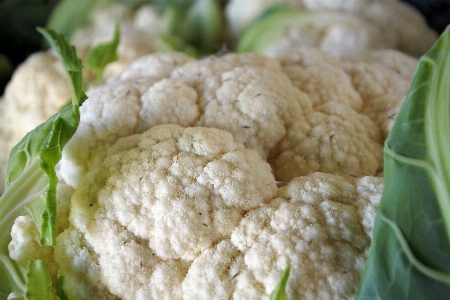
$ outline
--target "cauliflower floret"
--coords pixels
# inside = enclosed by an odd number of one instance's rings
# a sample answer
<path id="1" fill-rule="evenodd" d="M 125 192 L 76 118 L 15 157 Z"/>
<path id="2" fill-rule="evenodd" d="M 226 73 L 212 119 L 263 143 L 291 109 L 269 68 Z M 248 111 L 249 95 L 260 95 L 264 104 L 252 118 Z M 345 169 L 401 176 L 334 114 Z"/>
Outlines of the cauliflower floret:
<path id="1" fill-rule="evenodd" d="M 186 276 L 182 283 L 183 299 L 215 299 L 219 300 L 238 299 L 264 299 L 266 295 L 264 286 L 256 280 L 252 273 L 245 264 L 243 253 L 228 239 L 220 242 L 212 248 L 206 250 L 192 263 Z"/>
<path id="2" fill-rule="evenodd" d="M 266 56 L 253 54 L 229 54 L 219 57 L 211 56 L 207 58 L 187 64 L 173 71 L 172 77 L 177 78 L 181 78 L 188 84 L 196 87 L 206 80 L 206 79 L 216 77 L 225 72 L 230 71 L 237 67 L 246 66 L 258 67 L 264 69 L 276 71 L 281 71 L 281 67 L 278 61 L 272 59 L 268 59 Z"/>
<path id="3" fill-rule="evenodd" d="M 362 220 L 362 225 L 364 230 L 368 236 L 372 236 L 373 227 L 377 208 L 380 202 L 383 191 L 383 177 L 374 177 L 366 176 L 358 179 L 357 190 L 358 197 L 355 203 Z"/>
<path id="4" fill-rule="evenodd" d="M 46 261 L 49 272 L 54 280 L 55 280 L 58 268 L 53 258 L 54 248 L 49 246 L 41 246 L 39 242 L 40 236 L 33 219 L 31 215 L 26 215 L 17 217 L 11 229 L 11 235 L 12 241 L 9 243 L 8 248 L 10 258 L 14 260 L 25 269 L 29 260 L 41 259 Z"/>
<path id="5" fill-rule="evenodd" d="M 323 63 L 324 62 L 310 65 L 305 67 L 297 64 L 287 63 L 283 69 L 295 86 L 309 95 L 315 107 L 330 101 L 338 102 L 352 108 L 357 111 L 361 111 L 363 106 L 363 102 L 360 95 L 354 87 L 349 77 L 339 65 Z"/>
<path id="6" fill-rule="evenodd" d="M 59 265 L 58 277 L 64 275 L 64 291 L 69 299 L 118 299 L 115 295 L 111 294 L 106 286 L 100 281 L 101 275 L 100 270 L 98 267 L 98 261 L 99 257 L 92 248 L 92 247 L 84 238 L 83 234 L 71 226 L 57 237 L 57 243 L 58 247 L 55 247 L 55 254 L 54 259 Z"/>
<path id="7" fill-rule="evenodd" d="M 295 178 L 280 193 L 281 197 L 262 207 L 249 212 L 232 234 L 230 239 L 222 241 L 214 247 L 203 252 L 191 265 L 182 286 L 184 299 L 259 299 L 267 297 L 277 285 L 286 266 L 292 266 L 286 290 L 290 299 L 350 299 L 354 294 L 362 272 L 371 238 L 363 228 L 361 215 L 357 203 L 363 203 L 366 208 L 376 208 L 376 202 L 369 199 L 379 198 L 382 182 L 379 178 L 369 177 L 360 180 L 323 173 L 315 173 L 307 176 Z M 373 187 L 372 192 L 364 188 L 365 192 L 360 192 L 361 181 L 371 182 Z M 367 219 L 367 223 L 373 224 L 374 219 Z"/>
<path id="8" fill-rule="evenodd" d="M 405 79 L 411 81 L 416 70 L 418 63 L 418 59 L 404 54 L 398 51 L 394 50 L 382 49 L 384 50 L 374 50 L 362 53 L 346 59 L 346 61 L 361 62 L 365 62 L 371 64 L 379 64 L 391 70 L 400 75 Z"/>
<path id="9" fill-rule="evenodd" d="M 173 70 L 195 60 L 193 58 L 181 53 L 171 52 L 169 53 L 154 53 L 150 55 L 146 55 L 134 60 L 126 68 L 119 76 L 121 80 L 138 81 L 144 78 L 153 78 L 155 81 L 170 76 Z"/>
<path id="10" fill-rule="evenodd" d="M 142 132 L 151 127 L 163 123 L 176 123 L 185 126 L 202 126 L 218 128 L 229 131 L 237 141 L 257 151 L 265 159 L 269 152 L 285 135 L 287 127 L 303 113 L 311 110 L 311 100 L 307 95 L 296 88 L 282 71 L 278 62 L 258 54 L 230 54 L 222 57 L 190 62 L 179 58 L 179 54 L 164 54 L 167 60 L 167 55 L 175 55 L 176 58 L 164 67 L 173 69 L 166 79 L 167 71 L 157 75 L 152 72 L 144 72 L 143 63 L 149 63 L 148 68 L 153 67 L 152 58 L 141 58 L 142 65 L 132 64 L 129 70 L 124 70 L 123 77 L 87 91 L 89 97 L 80 109 L 81 119 L 77 132 L 64 149 L 60 174 L 69 185 L 76 187 L 83 174 L 102 161 L 107 150 L 118 138 Z M 176 68 L 177 63 L 184 64 Z"/>
<path id="11" fill-rule="evenodd" d="M 384 64 L 361 62 L 344 63 L 343 68 L 350 78 L 355 88 L 364 100 L 364 107 L 361 113 L 366 114 L 381 128 L 384 138 L 387 138 L 395 120 L 398 112 L 410 88 L 412 75 L 414 74 L 412 66 L 408 68 L 409 72 L 401 71 L 401 67 L 396 68 L 397 64 L 388 67 Z M 416 60 L 409 62 L 408 67 L 417 64 Z M 387 57 L 391 53 L 386 53 Z"/>
<path id="12" fill-rule="evenodd" d="M 73 261 L 70 256 L 85 248 L 87 256 L 79 259 L 87 260 L 98 276 L 96 281 L 100 281 L 112 293 L 126 299 L 161 299 L 153 293 L 160 293 L 179 299 L 181 282 L 192 260 L 219 241 L 229 237 L 247 211 L 255 208 L 272 199 L 276 195 L 277 187 L 269 165 L 253 149 L 249 149 L 234 141 L 230 133 L 213 128 L 195 127 L 184 128 L 177 125 L 158 125 L 143 133 L 120 139 L 109 150 L 101 165 L 86 175 L 72 196 L 70 218 L 71 227 L 57 238 L 56 258 L 59 265 L 64 265 L 59 273 L 77 274 L 77 253 Z M 77 230 L 82 236 L 76 240 L 81 248 L 69 249 L 66 240 L 78 235 Z M 96 257 L 89 258 L 88 252 L 95 252 Z M 170 283 L 162 288 L 161 283 Z"/>
<path id="13" fill-rule="evenodd" d="M 153 59 L 139 59 L 143 63 L 147 63 L 146 67 L 151 69 L 153 65 L 157 65 L 161 75 L 158 76 L 152 72 L 143 73 L 142 67 L 135 67 L 139 64 L 131 64 L 130 69 L 136 70 L 137 76 L 142 75 L 138 79 L 125 70 L 122 75 L 125 79 L 114 80 L 97 87 L 91 87 L 87 92 L 89 97 L 80 108 L 81 120 L 76 133 L 64 150 L 60 172 L 62 178 L 72 187 L 76 187 L 83 173 L 98 164 L 103 160 L 107 150 L 118 138 L 142 132 L 156 123 L 148 124 L 147 118 L 153 120 L 152 116 L 143 115 L 144 119 L 140 120 L 140 111 L 147 111 L 154 101 L 147 96 L 152 92 L 159 93 L 161 89 L 152 85 L 163 79 L 174 68 L 179 64 L 183 64 L 191 60 L 188 56 L 177 53 L 159 53 L 153 55 Z M 178 109 L 179 115 L 171 115 L 174 107 L 192 104 L 193 99 L 188 97 L 194 93 L 185 92 L 190 88 L 184 85 L 180 88 L 187 94 L 179 99 L 179 92 L 175 84 L 166 94 L 174 96 L 161 105 L 155 104 L 158 109 L 168 109 L 168 111 L 152 111 L 158 115 L 167 116 L 186 125 L 193 125 L 192 115 L 186 114 Z M 153 101 L 149 104 L 145 104 L 145 101 Z M 160 102 L 158 97 L 154 102 Z M 143 75 L 151 74 L 147 77 Z"/>
<path id="14" fill-rule="evenodd" d="M 438 34 L 428 26 L 426 20 L 422 14 L 409 4 L 402 1 L 389 0 L 379 1 L 374 0 L 370 5 L 361 7 L 357 13 L 362 15 L 364 19 L 376 25 L 382 31 L 383 35 L 391 35 L 396 44 L 392 48 L 416 57 L 423 55 L 428 51 L 438 38 Z"/>
<path id="15" fill-rule="evenodd" d="M 232 133 L 237 141 L 242 142 L 247 146 L 257 150 L 263 158 L 267 158 L 268 152 L 285 135 L 286 127 L 293 123 L 302 113 L 310 110 L 311 102 L 308 96 L 297 89 L 290 83 L 289 78 L 282 73 L 256 68 L 238 67 L 233 70 L 222 74 L 220 81 L 220 86 L 216 87 L 208 79 L 204 84 L 209 89 L 205 91 L 199 105 L 204 112 L 200 119 L 195 124 L 199 126 L 215 127 L 226 130 Z"/>
<path id="16" fill-rule="evenodd" d="M 283 65 L 283 70 L 291 80 L 294 85 L 309 95 L 315 108 L 327 102 L 338 102 L 352 108 L 359 113 L 367 115 L 381 130 L 384 139 L 388 136 L 402 103 L 408 92 L 418 61 L 417 59 L 393 50 L 382 50 L 365 52 L 350 59 L 340 60 L 333 59 L 320 50 L 314 49 L 301 48 L 293 49 L 286 53 L 280 53 L 276 55 Z M 312 59 L 313 63 L 308 60 Z"/>
<path id="17" fill-rule="evenodd" d="M 367 116 L 360 114 L 348 107 L 336 102 L 328 102 L 300 119 L 289 128 L 286 135 L 273 152 L 271 160 L 277 180 L 287 183 L 295 177 L 309 174 L 315 172 L 325 172 L 335 174 L 345 174 L 359 177 L 367 175 L 375 176 L 383 167 L 382 158 L 383 144 L 379 128 Z"/>
<path id="18" fill-rule="evenodd" d="M 316 48 L 301 47 L 297 48 L 287 49 L 283 52 L 276 53 L 274 58 L 278 60 L 282 63 L 284 69 L 291 64 L 295 65 L 299 65 L 303 67 L 307 67 L 315 65 L 324 64 L 339 66 L 341 63 L 341 59 L 330 53 Z"/>

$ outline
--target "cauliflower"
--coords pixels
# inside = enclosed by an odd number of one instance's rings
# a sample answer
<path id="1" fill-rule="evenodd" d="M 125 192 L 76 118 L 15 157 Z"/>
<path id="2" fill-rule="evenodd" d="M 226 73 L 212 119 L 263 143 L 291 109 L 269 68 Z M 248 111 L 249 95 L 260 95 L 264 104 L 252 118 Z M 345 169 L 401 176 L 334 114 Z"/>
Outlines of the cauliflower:
<path id="1" fill-rule="evenodd" d="M 70 299 L 258 299 L 267 297 L 277 284 L 286 265 L 292 266 L 287 291 L 291 299 L 351 298 L 355 292 L 368 252 L 375 213 L 382 191 L 382 145 L 389 128 L 385 126 L 386 110 L 400 106 L 411 78 L 415 59 L 395 51 L 371 52 L 347 61 L 316 49 L 301 48 L 272 58 L 256 53 L 241 54 L 233 53 L 196 60 L 181 53 L 155 53 L 138 58 L 117 76 L 87 90 L 88 98 L 80 108 L 80 123 L 75 134 L 65 147 L 56 170 L 60 182 L 58 186 L 57 242 L 52 255 L 44 248 L 32 251 L 55 267 L 51 273 L 53 284 L 59 276 L 64 276 L 64 290 Z M 32 255 L 24 251 L 27 241 L 35 245 L 37 230 L 12 230 L 12 259 L 24 260 Z M 24 229 L 23 220 L 17 219 L 15 227 Z M 382 106 L 374 112 L 373 105 Z"/>
<path id="2" fill-rule="evenodd" d="M 247 51 L 257 51 L 268 55 L 295 47 L 317 47 L 330 52 L 340 57 L 345 57 L 360 53 L 370 49 L 396 49 L 414 56 L 419 56 L 425 53 L 437 39 L 437 33 L 428 27 L 424 17 L 412 7 L 400 1 L 392 0 L 377 1 L 373 0 L 343 1 L 310 1 L 306 0 L 302 1 L 283 0 L 279 1 L 267 0 L 248 1 L 232 0 L 226 5 L 226 18 L 231 31 L 237 41 L 243 34 L 245 39 L 246 30 L 257 17 L 273 4 L 285 4 L 296 12 L 289 12 L 282 16 L 277 16 L 268 21 L 269 17 L 259 23 L 267 23 L 263 32 L 256 34 L 252 40 L 247 41 Z"/>

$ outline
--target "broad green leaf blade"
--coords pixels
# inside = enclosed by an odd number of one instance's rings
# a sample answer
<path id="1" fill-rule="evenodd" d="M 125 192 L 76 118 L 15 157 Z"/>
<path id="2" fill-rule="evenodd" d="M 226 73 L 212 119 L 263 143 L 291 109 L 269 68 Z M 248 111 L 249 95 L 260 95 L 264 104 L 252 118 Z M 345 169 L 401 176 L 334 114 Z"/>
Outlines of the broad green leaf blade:
<path id="1" fill-rule="evenodd" d="M 52 282 L 48 270 L 44 261 L 42 260 L 33 260 L 28 263 L 27 270 L 27 289 L 25 293 L 25 300 L 35 300 L 52 299 Z"/>
<path id="2" fill-rule="evenodd" d="M 384 190 L 381 202 L 377 212 L 371 248 L 366 267 L 356 299 L 443 299 L 450 295 L 450 26 L 441 36 L 433 47 L 420 61 L 409 93 L 403 105 L 385 145 Z"/>
<path id="3" fill-rule="evenodd" d="M 271 294 L 269 298 L 269 300 L 287 300 L 286 287 L 289 278 L 290 272 L 290 266 L 288 266 L 285 270 L 280 281 L 278 285 Z"/>
<path id="4" fill-rule="evenodd" d="M 63 0 L 59 2 L 59 3 L 51 14 L 46 27 L 53 30 L 57 31 L 65 36 L 70 39 L 78 27 L 84 23 L 95 7 L 98 3 L 99 0 Z"/>
<path id="5" fill-rule="evenodd" d="M 26 135 L 11 151 L 8 163 L 6 188 L 0 200 L 0 298 L 5 299 L 11 292 L 24 293 L 26 288 L 25 275 L 26 269 L 19 266 L 8 257 L 8 245 L 11 239 L 10 232 L 15 219 L 22 215 L 31 214 L 40 233 L 40 245 L 54 245 L 56 236 L 56 186 L 58 181 L 54 168 L 61 158 L 62 149 L 74 134 L 79 124 L 79 106 L 87 98 L 82 89 L 81 76 L 82 68 L 81 61 L 76 55 L 75 48 L 69 45 L 67 39 L 52 30 L 39 29 L 48 39 L 60 58 L 67 75 L 68 82 L 70 87 L 72 104 L 68 106 Z M 28 291 L 39 292 L 34 289 Z"/>
<path id="6" fill-rule="evenodd" d="M 94 76 L 97 81 L 101 80 L 105 67 L 110 63 L 118 60 L 117 50 L 120 40 L 120 28 L 117 24 L 114 31 L 112 40 L 108 42 L 98 44 L 89 51 L 86 60 L 86 66 L 94 71 L 95 75 Z"/>

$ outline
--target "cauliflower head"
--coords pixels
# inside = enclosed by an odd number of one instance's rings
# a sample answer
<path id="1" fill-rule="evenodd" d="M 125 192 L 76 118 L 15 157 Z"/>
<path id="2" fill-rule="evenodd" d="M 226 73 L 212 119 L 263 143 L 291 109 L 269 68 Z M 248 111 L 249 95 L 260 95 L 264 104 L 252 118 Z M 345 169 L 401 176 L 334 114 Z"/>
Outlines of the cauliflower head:
<path id="1" fill-rule="evenodd" d="M 292 267 L 287 289 L 290 298 L 311 299 L 323 298 L 347 299 L 354 295 L 368 251 L 375 213 L 382 191 L 382 146 L 388 129 L 386 112 L 401 105 L 416 63 L 415 59 L 395 51 L 379 51 L 344 60 L 317 49 L 300 48 L 274 58 L 254 53 L 241 54 L 233 53 L 196 60 L 181 53 L 155 53 L 138 58 L 117 76 L 87 90 L 88 98 L 80 108 L 81 116 L 79 128 L 64 149 L 61 161 L 56 170 L 60 181 L 58 188 L 57 245 L 53 251 L 37 247 L 37 230 L 31 230 L 32 219 L 18 219 L 12 234 L 12 257 L 22 262 L 32 255 L 25 249 L 32 249 L 52 266 L 52 280 L 64 275 L 64 287 L 69 299 L 258 299 L 268 297 L 288 264 Z"/>
<path id="2" fill-rule="evenodd" d="M 397 49 L 405 53 L 415 56 L 419 56 L 425 53 L 437 39 L 437 33 L 428 27 L 425 19 L 419 11 L 407 4 L 397 0 L 360 0 L 354 1 L 342 0 L 338 1 L 322 0 L 305 0 L 301 1 L 285 0 L 258 0 L 252 1 L 232 0 L 227 5 L 225 11 L 228 25 L 233 36 L 238 40 L 254 20 L 267 9 L 275 4 L 283 4 L 298 12 L 294 17 L 291 13 L 282 18 L 275 18 L 267 32 L 279 26 L 280 30 L 265 37 L 260 41 L 264 44 L 260 50 L 257 43 L 250 47 L 257 51 L 272 56 L 273 52 L 285 51 L 293 47 L 313 47 L 328 51 L 340 57 L 346 57 L 372 49 Z"/>

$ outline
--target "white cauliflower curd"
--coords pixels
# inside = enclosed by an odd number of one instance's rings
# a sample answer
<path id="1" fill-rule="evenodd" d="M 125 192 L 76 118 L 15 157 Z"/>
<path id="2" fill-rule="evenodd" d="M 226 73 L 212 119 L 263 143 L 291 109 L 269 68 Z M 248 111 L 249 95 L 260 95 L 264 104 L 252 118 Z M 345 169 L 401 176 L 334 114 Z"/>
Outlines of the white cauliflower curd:
<path id="1" fill-rule="evenodd" d="M 367 219 L 377 206 L 380 200 L 382 185 L 382 177 L 364 177 L 357 179 L 324 173 L 313 173 L 307 176 L 295 178 L 279 192 L 279 197 L 269 204 L 253 210 L 247 214 L 229 238 L 219 243 L 214 247 L 203 252 L 192 264 L 182 285 L 185 299 L 264 299 L 276 287 L 286 266 L 292 266 L 287 288 L 288 299 L 349 299 L 355 291 L 364 265 L 370 239 L 371 226 L 361 226 L 362 220 Z"/>
<path id="2" fill-rule="evenodd" d="M 59 236 L 55 255 L 57 263 L 61 266 L 60 273 L 69 282 L 76 281 L 82 269 L 72 263 L 74 254 L 83 249 L 73 249 L 67 241 L 75 236 L 92 249 L 91 268 L 98 268 L 99 283 L 106 286 L 110 292 L 126 299 L 158 299 L 166 297 L 175 298 L 182 296 L 180 286 L 191 262 L 202 252 L 231 234 L 247 211 L 260 206 L 274 197 L 277 187 L 269 165 L 253 150 L 244 148 L 242 144 L 233 141 L 230 133 L 213 128 L 196 127 L 184 128 L 177 125 L 161 125 L 153 127 L 146 132 L 121 139 L 110 149 L 101 167 L 87 174 L 72 197 L 70 218 L 71 226 Z M 67 293 L 74 296 L 84 290 L 75 285 L 73 292 L 68 283 Z M 82 298 L 99 297 L 94 294 L 85 294 Z M 170 272 L 163 272 L 164 268 L 175 269 Z M 161 286 L 165 281 L 167 286 Z"/>
<path id="3" fill-rule="evenodd" d="M 119 75 L 87 90 L 88 98 L 80 108 L 80 124 L 74 136 L 65 147 L 56 170 L 60 181 L 58 186 L 57 241 L 54 250 L 36 246 L 38 231 L 29 229 L 33 218 L 18 218 L 12 232 L 11 257 L 19 262 L 31 257 L 40 257 L 49 263 L 53 283 L 64 276 L 63 288 L 69 299 L 266 299 L 289 264 L 291 271 L 286 290 L 289 299 L 351 299 L 356 291 L 368 252 L 375 213 L 383 188 L 382 145 L 409 86 L 417 60 L 394 50 L 374 52 L 344 60 L 319 50 L 302 48 L 270 58 L 260 54 L 229 54 L 196 60 L 181 53 L 154 53 L 135 60 Z M 34 251 L 26 251 L 28 242 Z"/>

